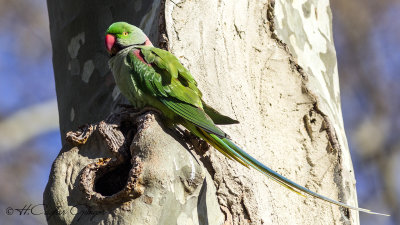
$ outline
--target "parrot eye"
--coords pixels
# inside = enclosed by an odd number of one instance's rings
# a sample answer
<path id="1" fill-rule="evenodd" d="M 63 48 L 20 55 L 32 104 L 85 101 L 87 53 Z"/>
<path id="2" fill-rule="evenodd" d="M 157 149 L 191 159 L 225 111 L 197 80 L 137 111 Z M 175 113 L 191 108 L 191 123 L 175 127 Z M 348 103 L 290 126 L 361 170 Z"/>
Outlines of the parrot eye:
<path id="1" fill-rule="evenodd" d="M 125 36 L 129 35 L 128 34 L 128 32 L 123 32 L 122 34 Z"/>

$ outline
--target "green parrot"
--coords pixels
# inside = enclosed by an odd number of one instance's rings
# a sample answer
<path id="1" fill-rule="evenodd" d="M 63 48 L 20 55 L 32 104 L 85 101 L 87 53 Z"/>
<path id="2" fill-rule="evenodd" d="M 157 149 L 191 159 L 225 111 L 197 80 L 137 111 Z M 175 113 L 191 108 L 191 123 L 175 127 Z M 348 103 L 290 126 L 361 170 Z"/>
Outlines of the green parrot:
<path id="1" fill-rule="evenodd" d="M 264 165 L 248 154 L 231 141 L 228 135 L 215 125 L 234 124 L 239 122 L 220 113 L 205 103 L 202 99 L 202 94 L 190 72 L 184 67 L 174 55 L 167 51 L 154 47 L 148 38 L 141 29 L 125 22 L 115 22 L 106 30 L 105 45 L 110 55 L 109 64 L 117 85 L 123 95 L 137 108 L 148 106 L 158 109 L 169 123 L 182 125 L 191 132 L 208 143 L 228 158 L 236 161 L 247 167 L 252 167 L 283 186 L 298 194 L 305 193 L 336 205 L 351 209 L 374 214 L 385 215 L 361 208 L 354 207 L 338 201 L 333 200 L 312 191 L 286 178 Z"/>

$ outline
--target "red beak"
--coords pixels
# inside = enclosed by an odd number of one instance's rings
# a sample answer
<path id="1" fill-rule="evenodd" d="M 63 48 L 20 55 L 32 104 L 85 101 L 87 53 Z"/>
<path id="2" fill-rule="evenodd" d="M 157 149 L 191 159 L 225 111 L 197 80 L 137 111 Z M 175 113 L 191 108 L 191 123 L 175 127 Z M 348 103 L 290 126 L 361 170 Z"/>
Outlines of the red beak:
<path id="1" fill-rule="evenodd" d="M 111 34 L 107 34 L 105 38 L 105 44 L 108 52 L 111 54 L 112 51 L 111 51 L 115 43 L 115 36 Z"/>

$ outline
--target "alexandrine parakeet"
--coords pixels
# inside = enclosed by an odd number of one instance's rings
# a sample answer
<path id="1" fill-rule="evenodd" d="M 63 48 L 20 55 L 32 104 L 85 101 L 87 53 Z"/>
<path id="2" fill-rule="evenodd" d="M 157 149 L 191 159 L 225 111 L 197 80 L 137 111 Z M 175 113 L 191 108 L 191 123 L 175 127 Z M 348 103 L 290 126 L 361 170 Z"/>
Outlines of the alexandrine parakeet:
<path id="1" fill-rule="evenodd" d="M 369 210 L 355 207 L 330 199 L 293 182 L 267 167 L 245 152 L 229 139 L 228 135 L 214 124 L 233 124 L 239 122 L 221 114 L 202 101 L 202 94 L 190 72 L 184 67 L 174 55 L 167 51 L 154 47 L 142 30 L 125 22 L 116 22 L 111 25 L 106 32 L 105 42 L 107 50 L 110 54 L 109 65 L 118 87 L 123 95 L 137 108 L 148 106 L 153 107 L 162 112 L 165 119 L 170 123 L 181 124 L 191 132 L 207 142 L 227 157 L 238 162 L 247 167 L 252 167 L 283 186 L 299 194 L 305 193 L 328 202 L 347 208 L 370 213 L 374 213 Z"/>

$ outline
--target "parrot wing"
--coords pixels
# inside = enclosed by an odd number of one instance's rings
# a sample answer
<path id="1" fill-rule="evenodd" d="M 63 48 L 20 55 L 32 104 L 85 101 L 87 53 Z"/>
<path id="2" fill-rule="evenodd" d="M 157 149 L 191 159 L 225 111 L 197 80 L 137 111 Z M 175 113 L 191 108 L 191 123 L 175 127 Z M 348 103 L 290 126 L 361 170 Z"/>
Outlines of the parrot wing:
<path id="1" fill-rule="evenodd" d="M 206 114 L 212 119 L 215 124 L 221 125 L 236 124 L 240 122 L 227 116 L 223 115 L 216 110 L 210 106 L 208 105 L 203 101 L 202 104 L 203 104 L 203 108 Z"/>
<path id="2" fill-rule="evenodd" d="M 201 99 L 202 94 L 198 88 L 196 82 L 189 72 L 179 61 L 174 55 L 164 50 L 149 46 L 140 46 L 140 52 L 145 63 L 141 62 L 133 52 L 128 55 L 130 64 L 139 63 L 141 70 L 138 81 L 143 91 L 155 97 L 175 113 L 199 127 L 222 138 L 227 137 L 227 134 L 217 127 L 212 119 L 203 109 L 203 104 Z M 218 121 L 226 124 L 236 122 L 234 120 L 222 115 L 211 108 L 207 106 L 206 108 L 211 112 L 210 114 Z"/>

